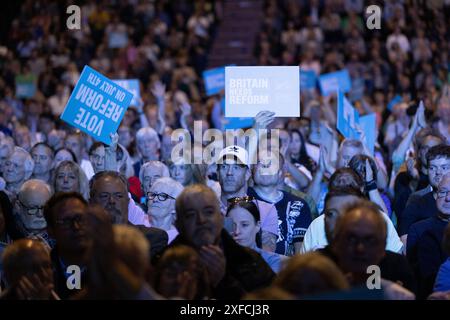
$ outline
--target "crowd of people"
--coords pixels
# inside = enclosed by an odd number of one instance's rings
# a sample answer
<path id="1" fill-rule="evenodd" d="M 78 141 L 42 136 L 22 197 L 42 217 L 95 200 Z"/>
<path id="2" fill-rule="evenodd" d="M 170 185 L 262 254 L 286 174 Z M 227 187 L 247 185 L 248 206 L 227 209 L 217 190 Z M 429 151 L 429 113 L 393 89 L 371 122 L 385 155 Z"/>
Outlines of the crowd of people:
<path id="1" fill-rule="evenodd" d="M 360 139 L 345 139 L 336 129 L 336 96 L 321 97 L 319 89 L 301 90 L 301 118 L 276 118 L 272 112 L 258 112 L 252 128 L 258 133 L 272 131 L 271 152 L 252 163 L 253 149 L 238 136 L 231 145 L 222 146 L 211 164 L 194 162 L 196 148 L 208 145 L 192 141 L 192 159 L 172 157 L 177 141 L 172 134 L 180 128 L 194 136 L 194 121 L 201 121 L 202 129 L 225 130 L 221 104 L 223 93 L 207 97 L 201 78 L 224 11 L 224 1 L 142 1 L 84 1 L 81 7 L 81 30 L 68 30 L 65 24 L 66 2 L 24 1 L 0 49 L 0 299 L 148 299 L 382 299 L 450 299 L 450 138 L 449 1 L 279 0 L 261 1 L 264 14 L 254 50 L 258 65 L 297 65 L 318 75 L 347 68 L 354 84 L 348 96 L 361 115 L 376 113 L 377 135 L 374 152 L 368 149 L 362 134 Z M 127 110 L 110 146 L 100 143 L 59 119 L 85 64 L 112 79 L 139 79 L 141 99 Z M 367 29 L 365 8 L 372 3 L 381 6 L 381 29 Z M 19 79 L 34 79 L 34 95 L 18 95 Z"/>

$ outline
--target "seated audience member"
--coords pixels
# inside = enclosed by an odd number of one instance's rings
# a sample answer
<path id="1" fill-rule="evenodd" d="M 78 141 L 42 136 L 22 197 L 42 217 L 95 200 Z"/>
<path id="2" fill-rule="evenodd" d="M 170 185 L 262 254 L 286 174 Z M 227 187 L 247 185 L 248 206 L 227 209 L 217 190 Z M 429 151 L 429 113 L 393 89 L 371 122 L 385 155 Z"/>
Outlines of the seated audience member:
<path id="1" fill-rule="evenodd" d="M 81 288 L 84 287 L 87 262 L 91 241 L 87 232 L 87 202 L 81 194 L 72 192 L 66 193 L 57 193 L 50 198 L 45 205 L 44 210 L 44 214 L 49 235 L 55 240 L 55 246 L 51 252 L 51 258 L 54 278 L 55 290 L 61 299 L 67 299 L 78 293 L 79 289 L 75 288 L 71 290 L 67 287 L 67 280 L 70 275 L 68 267 L 72 265 L 76 265 L 80 267 L 81 277 L 80 282 Z"/>
<path id="2" fill-rule="evenodd" d="M 435 201 L 436 203 L 437 211 L 434 216 L 415 223 L 409 229 L 407 241 L 407 257 L 414 269 L 419 282 L 419 294 L 421 298 L 427 297 L 432 291 L 436 276 L 442 263 L 446 260 L 448 256 L 442 246 L 442 240 L 444 235 L 444 231 L 450 220 L 450 173 L 446 173 L 441 179 L 436 191 L 437 197 Z"/>
<path id="3" fill-rule="evenodd" d="M 148 293 L 156 299 L 160 299 L 159 295 L 147 284 L 151 282 L 151 275 L 150 244 L 143 234 L 134 227 L 127 225 L 113 225 L 114 239 L 115 244 L 119 258 L 133 273 L 144 285 L 142 294 Z M 139 296 L 135 298 L 139 300 Z"/>
<path id="4" fill-rule="evenodd" d="M 87 258 L 87 268 L 85 284 L 74 298 L 84 300 L 102 299 L 115 300 L 150 300 L 155 298 L 153 290 L 150 289 L 142 275 L 135 274 L 136 266 L 130 269 L 129 265 L 131 261 L 124 257 L 130 257 L 134 252 L 127 252 L 127 250 L 132 248 L 123 247 L 118 249 L 112 222 L 108 213 L 101 206 L 95 205 L 87 208 L 86 221 L 87 229 L 87 233 L 92 242 Z"/>
<path id="5" fill-rule="evenodd" d="M 147 162 L 142 165 L 139 174 L 139 178 L 143 194 L 143 197 L 141 205 L 146 208 L 145 201 L 146 203 L 146 194 L 149 192 L 152 185 L 157 179 L 164 177 L 170 177 L 169 170 L 165 164 L 159 161 L 152 160 Z"/>
<path id="6" fill-rule="evenodd" d="M 416 222 L 435 216 L 438 211 L 436 204 L 436 191 L 441 180 L 444 175 L 450 172 L 450 146 L 446 145 L 438 145 L 429 149 L 426 157 L 427 161 L 428 174 L 429 182 L 432 188 L 431 190 L 419 197 L 416 197 L 408 202 L 402 216 L 401 224 L 399 226 L 399 233 L 405 243 L 407 242 L 407 238 L 410 227 Z"/>
<path id="7" fill-rule="evenodd" d="M 270 285 L 274 277 L 274 273 L 259 254 L 248 248 L 238 245 L 224 229 L 224 218 L 220 211 L 219 201 L 213 190 L 204 185 L 198 184 L 186 187 L 176 200 L 176 210 L 177 214 L 176 225 L 179 234 L 171 244 L 171 248 L 183 244 L 191 247 L 196 250 L 207 269 L 212 288 L 212 298 L 225 299 L 236 299 L 241 297 L 247 292 Z"/>
<path id="8" fill-rule="evenodd" d="M 348 201 L 350 203 L 343 213 L 336 218 L 331 219 L 325 224 L 327 236 L 330 245 L 318 251 L 334 260 L 347 277 L 351 286 L 366 286 L 369 275 L 367 271 L 369 266 L 375 265 L 379 267 L 381 279 L 380 284 L 385 291 L 388 299 L 415 299 L 415 294 L 408 290 L 415 291 L 415 283 L 412 271 L 403 256 L 386 250 L 387 225 L 376 205 L 367 201 L 359 201 L 352 203 Z"/>
<path id="9" fill-rule="evenodd" d="M 65 139 L 64 144 L 65 148 L 71 150 L 75 155 L 77 162 L 85 173 L 88 179 L 91 179 L 94 174 L 94 171 L 91 162 L 85 158 L 85 145 L 83 139 L 83 134 L 80 132 L 75 132 L 67 135 Z"/>
<path id="10" fill-rule="evenodd" d="M 54 152 L 52 148 L 48 144 L 44 143 L 36 143 L 31 149 L 30 153 L 33 159 L 34 163 L 34 168 L 32 178 L 41 180 L 45 182 L 50 184 L 52 179 L 52 172 L 54 161 Z"/>
<path id="11" fill-rule="evenodd" d="M 54 285 L 52 272 L 50 255 L 47 249 L 41 242 L 30 239 L 20 239 L 9 245 L 5 250 L 3 255 L 4 278 L 7 285 L 6 290 L 0 296 L 0 300 L 60 300 L 54 291 Z"/>
<path id="12" fill-rule="evenodd" d="M 53 187 L 55 192 L 77 192 L 83 195 L 86 200 L 89 198 L 89 184 L 86 176 L 83 170 L 79 166 L 75 161 L 65 160 L 61 162 L 55 167 L 53 181 Z"/>
<path id="13" fill-rule="evenodd" d="M 166 298 L 171 299 L 201 300 L 210 298 L 211 290 L 209 281 L 205 267 L 201 261 L 199 255 L 196 250 L 188 246 L 182 245 L 168 248 L 163 254 L 156 266 L 154 272 L 154 287 L 157 292 Z"/>
<path id="14" fill-rule="evenodd" d="M 223 215 L 227 213 L 228 200 L 232 198 L 248 196 L 248 181 L 251 175 L 250 169 L 248 164 L 248 153 L 244 148 L 234 145 L 223 149 L 218 157 L 217 172 L 221 189 L 220 208 Z M 261 232 L 262 244 L 264 250 L 275 252 L 276 248 L 276 244 L 278 237 L 278 216 L 275 205 L 256 200 L 258 206 L 260 211 L 262 234 Z"/>
<path id="15" fill-rule="evenodd" d="M 77 163 L 78 164 L 75 154 L 69 149 L 64 148 L 60 148 L 55 151 L 54 163 L 53 167 L 55 168 L 63 161 L 72 161 Z"/>
<path id="16" fill-rule="evenodd" d="M 36 179 L 32 179 L 25 182 L 21 187 L 14 205 L 14 213 L 16 222 L 24 237 L 33 237 L 35 236 L 43 239 L 48 245 L 52 245 L 53 241 L 48 238 L 47 231 L 47 224 L 43 212 L 44 206 L 47 201 L 52 195 L 52 191 L 49 185 L 41 180 Z"/>
<path id="17" fill-rule="evenodd" d="M 4 167 L 3 177 L 6 183 L 6 190 L 11 200 L 14 200 L 16 195 L 19 191 L 23 183 L 28 180 L 31 176 L 33 172 L 34 166 L 34 162 L 30 154 L 24 149 L 20 147 L 15 147 L 13 151 L 9 157 L 5 160 Z"/>
<path id="18" fill-rule="evenodd" d="M 304 235 L 311 222 L 311 212 L 309 207 L 305 200 L 285 191 L 279 190 L 279 185 L 283 178 L 284 159 L 282 154 L 272 154 L 264 159 L 260 159 L 257 164 L 253 166 L 252 174 L 254 185 L 248 192 L 249 196 L 253 196 L 258 200 L 274 204 L 278 214 L 278 235 L 275 252 L 283 255 L 290 256 L 300 252 L 300 250 Z"/>
<path id="19" fill-rule="evenodd" d="M 94 176 L 90 181 L 90 203 L 99 205 L 104 208 L 109 215 L 113 224 L 131 224 L 140 226 L 140 230 L 144 232 L 151 244 L 152 256 L 162 251 L 167 246 L 168 236 L 164 230 L 152 227 L 147 227 L 149 223 L 144 221 L 147 217 L 140 208 L 135 205 L 134 202 L 130 197 L 128 192 L 127 181 L 125 177 L 117 172 L 113 171 L 101 171 Z M 130 211 L 130 202 L 133 202 L 133 211 Z"/>
<path id="20" fill-rule="evenodd" d="M 139 176 L 140 169 L 143 164 L 149 161 L 154 160 L 159 160 L 160 154 L 161 143 L 157 132 L 153 128 L 149 127 L 145 127 L 138 130 L 136 134 L 136 143 L 140 158 L 133 166 L 134 168 L 135 176 Z"/>
<path id="21" fill-rule="evenodd" d="M 284 260 L 287 260 L 287 256 L 282 255 L 261 249 L 261 228 L 260 215 L 258 207 L 252 200 L 254 200 L 249 197 L 242 199 L 238 198 L 231 202 L 231 203 L 228 207 L 227 217 L 231 218 L 232 222 L 232 229 L 228 230 L 231 234 L 236 242 L 241 245 L 252 249 L 259 253 L 276 274 L 278 273 Z"/>
<path id="22" fill-rule="evenodd" d="M 305 252 L 319 249 L 325 247 L 328 243 L 325 231 L 325 222 L 326 216 L 337 217 L 342 212 L 349 200 L 366 199 L 362 192 L 363 189 L 360 177 L 349 168 L 340 168 L 334 173 L 330 180 L 330 192 L 333 190 L 336 191 L 325 197 L 325 208 L 323 214 L 314 220 L 313 220 L 305 234 L 301 252 Z M 381 216 L 385 219 L 387 226 L 387 230 L 386 249 L 398 253 L 402 252 L 403 246 L 392 222 L 387 215 L 380 211 Z"/>
<path id="23" fill-rule="evenodd" d="M 449 258 L 440 266 L 434 285 L 433 292 L 441 292 L 450 291 L 450 224 L 447 225 L 444 231 L 443 243 L 443 247 L 444 251 Z"/>
<path id="24" fill-rule="evenodd" d="M 274 282 L 274 285 L 279 287 L 298 298 L 327 293 L 332 293 L 348 289 L 349 285 L 344 275 L 334 262 L 325 256 L 316 252 L 301 255 L 297 255 L 288 260 L 285 266 Z"/>
<path id="25" fill-rule="evenodd" d="M 175 205 L 175 200 L 182 191 L 183 187 L 180 183 L 171 178 L 164 177 L 156 180 L 146 195 L 148 200 L 148 209 L 147 213 L 149 216 L 150 222 L 152 226 L 166 231 L 168 235 L 168 243 L 172 242 L 178 233 L 174 225 L 176 216 Z"/>

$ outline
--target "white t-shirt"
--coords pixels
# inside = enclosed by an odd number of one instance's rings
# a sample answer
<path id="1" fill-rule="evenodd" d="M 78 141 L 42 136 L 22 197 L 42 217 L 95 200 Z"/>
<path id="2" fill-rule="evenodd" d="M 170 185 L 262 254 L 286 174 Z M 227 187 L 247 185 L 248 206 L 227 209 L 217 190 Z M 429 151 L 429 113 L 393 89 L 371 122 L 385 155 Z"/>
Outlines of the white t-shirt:
<path id="1" fill-rule="evenodd" d="M 314 251 L 323 248 L 329 244 L 326 238 L 325 230 L 324 213 L 312 221 L 305 234 L 301 249 L 300 251 L 302 254 L 310 251 Z M 393 251 L 391 252 L 401 253 L 403 245 L 390 219 L 385 213 L 380 211 L 383 217 L 387 224 L 387 229 L 386 250 Z"/>

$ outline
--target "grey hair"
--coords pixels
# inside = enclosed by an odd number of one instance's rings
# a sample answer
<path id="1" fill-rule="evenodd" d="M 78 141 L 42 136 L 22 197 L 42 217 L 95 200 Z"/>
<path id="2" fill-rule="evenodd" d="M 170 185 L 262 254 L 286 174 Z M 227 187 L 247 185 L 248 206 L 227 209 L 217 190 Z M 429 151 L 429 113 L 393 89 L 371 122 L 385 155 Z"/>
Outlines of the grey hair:
<path id="1" fill-rule="evenodd" d="M 9 136 L 6 136 L 1 139 L 0 140 L 0 147 L 1 149 L 6 148 L 8 149 L 8 153 L 9 155 L 13 152 L 15 145 L 13 138 Z"/>
<path id="2" fill-rule="evenodd" d="M 143 234 L 143 233 L 134 227 L 128 225 L 122 224 L 113 225 L 114 241 L 117 247 L 126 252 L 137 252 L 139 257 L 141 257 L 142 261 L 150 261 L 150 243 Z"/>
<path id="3" fill-rule="evenodd" d="M 19 193 L 23 193 L 24 192 L 28 189 L 32 187 L 34 185 L 39 185 L 47 189 L 47 191 L 51 194 L 53 194 L 52 188 L 51 188 L 49 184 L 48 184 L 42 180 L 38 179 L 30 179 L 23 183 L 21 187 L 20 188 Z"/>
<path id="4" fill-rule="evenodd" d="M 30 153 L 23 148 L 22 147 L 18 147 L 16 146 L 10 156 L 10 157 L 15 153 L 20 153 L 25 156 L 24 164 L 25 170 L 25 172 L 31 176 L 32 173 L 34 169 L 34 161 L 31 156 Z"/>
<path id="5" fill-rule="evenodd" d="M 151 189 L 155 190 L 159 189 L 161 185 L 165 185 L 169 188 L 171 192 L 170 196 L 176 198 L 180 195 L 184 188 L 182 184 L 172 178 L 168 177 L 164 177 L 157 179 L 153 184 L 151 188 Z"/>
<path id="6" fill-rule="evenodd" d="M 139 179 L 141 182 L 142 183 L 144 178 L 144 174 L 145 170 L 151 167 L 153 167 L 160 168 L 162 171 L 162 177 L 170 177 L 169 169 L 168 168 L 163 162 L 154 160 L 152 160 L 144 163 L 141 167 L 139 173 Z"/>
<path id="7" fill-rule="evenodd" d="M 351 147 L 360 149 L 362 151 L 364 147 L 361 141 L 354 139 L 344 139 L 341 144 L 339 149 L 342 150 L 343 147 Z"/>
<path id="8" fill-rule="evenodd" d="M 151 139 L 155 139 L 153 140 L 157 141 L 157 147 L 160 148 L 161 144 L 159 137 L 157 133 L 153 128 L 149 127 L 145 127 L 140 129 L 139 129 L 136 134 L 136 140 L 137 142 L 142 141 L 145 137 L 149 137 Z"/>

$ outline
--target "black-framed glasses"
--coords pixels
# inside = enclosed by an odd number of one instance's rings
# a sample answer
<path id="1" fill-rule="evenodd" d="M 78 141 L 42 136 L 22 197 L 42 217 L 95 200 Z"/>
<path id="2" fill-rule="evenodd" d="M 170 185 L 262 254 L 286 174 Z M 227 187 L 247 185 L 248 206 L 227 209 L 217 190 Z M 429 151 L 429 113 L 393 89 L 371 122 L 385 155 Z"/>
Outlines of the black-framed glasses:
<path id="1" fill-rule="evenodd" d="M 82 226 L 86 225 L 87 221 L 87 219 L 85 216 L 81 215 L 77 215 L 70 218 L 58 219 L 56 221 L 56 225 L 66 228 L 69 228 L 75 226 L 75 222 L 78 226 Z"/>
<path id="2" fill-rule="evenodd" d="M 21 206 L 23 207 L 28 215 L 36 215 L 39 211 L 42 212 L 43 212 L 44 207 L 42 206 L 37 206 L 33 207 L 25 205 L 20 199 L 18 196 L 17 200 L 20 205 Z"/>
<path id="3" fill-rule="evenodd" d="M 228 204 L 235 204 L 243 202 L 251 202 L 255 200 L 255 198 L 251 196 L 246 196 L 242 197 L 234 197 L 227 200 Z"/>
<path id="4" fill-rule="evenodd" d="M 156 198 L 160 201 L 165 201 L 170 198 L 171 199 L 175 200 L 175 198 L 165 193 L 161 193 L 147 192 L 147 198 L 150 200 L 154 200 Z"/>

